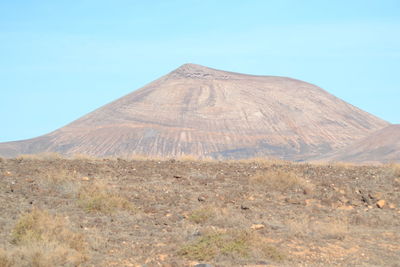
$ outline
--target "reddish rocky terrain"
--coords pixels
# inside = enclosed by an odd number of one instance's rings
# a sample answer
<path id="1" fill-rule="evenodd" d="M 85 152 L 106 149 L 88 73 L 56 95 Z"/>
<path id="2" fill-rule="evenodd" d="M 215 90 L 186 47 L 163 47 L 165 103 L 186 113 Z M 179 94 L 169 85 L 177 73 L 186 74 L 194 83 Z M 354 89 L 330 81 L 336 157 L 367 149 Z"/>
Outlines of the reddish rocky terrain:
<path id="1" fill-rule="evenodd" d="M 400 165 L 354 166 L 348 164 L 318 165 L 259 160 L 231 161 L 155 160 L 96 159 L 83 158 L 67 159 L 47 156 L 43 158 L 26 156 L 14 159 L 0 159 L 0 266 L 193 266 L 199 262 L 218 266 L 400 266 Z"/>

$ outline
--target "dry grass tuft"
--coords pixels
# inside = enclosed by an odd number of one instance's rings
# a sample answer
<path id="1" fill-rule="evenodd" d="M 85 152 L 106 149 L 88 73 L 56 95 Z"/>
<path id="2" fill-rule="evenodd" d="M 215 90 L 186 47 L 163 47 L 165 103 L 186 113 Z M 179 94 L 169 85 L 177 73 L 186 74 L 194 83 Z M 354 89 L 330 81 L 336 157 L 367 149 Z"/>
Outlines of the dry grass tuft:
<path id="1" fill-rule="evenodd" d="M 49 242 L 54 241 L 61 243 L 66 244 L 71 248 L 80 251 L 85 250 L 85 243 L 82 235 L 73 232 L 67 227 L 66 218 L 59 216 L 51 216 L 48 212 L 35 208 L 31 211 L 33 212 L 23 214 L 18 221 L 12 232 L 12 242 L 17 245 L 39 241 Z"/>
<path id="2" fill-rule="evenodd" d="M 283 192 L 294 189 L 306 189 L 312 192 L 313 184 L 309 183 L 303 178 L 293 171 L 289 170 L 268 170 L 266 171 L 257 171 L 254 175 L 250 177 L 250 182 L 254 184 L 263 186 L 270 190 Z"/>
<path id="3" fill-rule="evenodd" d="M 386 173 L 387 177 L 391 179 L 394 183 L 395 184 L 400 185 L 400 164 L 398 163 L 391 163 L 385 165 Z"/>
<path id="4" fill-rule="evenodd" d="M 64 158 L 61 154 L 54 152 L 42 152 L 44 153 L 30 154 L 22 154 L 17 157 L 17 159 L 28 160 L 55 160 Z"/>
<path id="5" fill-rule="evenodd" d="M 198 238 L 198 239 L 182 247 L 178 254 L 190 260 L 205 261 L 212 260 L 216 258 L 225 256 L 230 258 L 239 259 L 244 259 L 257 258 L 261 257 L 276 261 L 282 261 L 286 257 L 279 250 L 263 242 L 255 233 L 242 230 L 229 230 L 227 231 L 211 231 Z"/>
<path id="6" fill-rule="evenodd" d="M 76 266 L 88 260 L 86 255 L 87 245 L 83 235 L 75 232 L 70 229 L 65 218 L 60 216 L 51 216 L 48 212 L 34 208 L 32 212 L 23 214 L 16 224 L 11 234 L 13 247 L 10 247 L 8 250 L 0 249 L 0 266 L 35 266 L 39 267 L 56 266 Z"/>
<path id="7" fill-rule="evenodd" d="M 397 178 L 399 178 L 400 176 L 400 164 L 392 164 L 390 165 L 393 171 L 394 176 Z"/>
<path id="8" fill-rule="evenodd" d="M 83 254 L 75 250 L 72 250 L 66 246 L 55 242 L 51 242 L 47 243 L 38 243 L 19 247 L 15 247 L 9 250 L 0 253 L 0 267 L 14 267 L 27 266 L 42 267 L 65 266 L 79 266 L 87 260 Z"/>
<path id="9" fill-rule="evenodd" d="M 57 195 L 58 196 L 62 195 L 68 197 L 76 197 L 77 193 L 79 189 L 79 185 L 82 177 L 82 175 L 75 171 L 61 168 L 48 168 L 43 171 L 43 170 L 36 176 L 38 177 L 37 181 L 41 186 L 41 188 L 47 190 L 47 194 Z"/>
<path id="10" fill-rule="evenodd" d="M 78 203 L 82 208 L 88 212 L 102 213 L 109 214 L 113 213 L 118 210 L 122 210 L 133 211 L 134 209 L 133 204 L 127 199 L 110 190 L 108 186 L 104 184 L 99 182 L 95 182 L 81 187 L 81 188 L 78 194 Z"/>
<path id="11" fill-rule="evenodd" d="M 210 219 L 215 216 L 215 212 L 214 208 L 210 207 L 204 207 L 199 209 L 198 209 L 191 212 L 188 217 L 188 220 L 197 224 L 202 224 L 206 222 Z"/>
<path id="12" fill-rule="evenodd" d="M 179 254 L 184 256 L 189 259 L 194 260 L 205 260 L 205 261 L 213 259 L 220 254 L 225 255 L 238 256 L 237 254 L 242 257 L 248 257 L 248 238 L 247 233 L 232 232 L 228 233 L 215 232 L 211 232 L 202 236 L 198 239 L 191 243 L 185 246 L 180 250 Z"/>
<path id="13" fill-rule="evenodd" d="M 281 251 L 277 248 L 271 245 L 266 244 L 262 244 L 261 248 L 262 254 L 265 258 L 276 262 L 281 262 L 285 260 L 287 256 Z"/>
<path id="14" fill-rule="evenodd" d="M 321 236 L 325 239 L 332 239 L 343 240 L 349 232 L 349 224 L 345 221 L 339 221 L 333 220 L 335 221 L 325 222 L 316 222 L 313 226 L 314 231 L 320 233 Z"/>
<path id="15" fill-rule="evenodd" d="M 72 171 L 64 169 L 50 169 L 50 168 L 40 175 L 40 178 L 45 182 L 49 184 L 63 184 L 61 183 L 76 181 L 79 177 L 79 173 L 75 172 L 77 171 Z"/>
<path id="16" fill-rule="evenodd" d="M 307 238 L 305 237 L 316 239 L 332 239 L 343 240 L 349 232 L 349 224 L 347 220 L 342 220 L 320 221 L 313 221 L 308 217 L 303 216 L 294 221 L 289 222 L 288 226 L 291 233 L 299 238 Z"/>

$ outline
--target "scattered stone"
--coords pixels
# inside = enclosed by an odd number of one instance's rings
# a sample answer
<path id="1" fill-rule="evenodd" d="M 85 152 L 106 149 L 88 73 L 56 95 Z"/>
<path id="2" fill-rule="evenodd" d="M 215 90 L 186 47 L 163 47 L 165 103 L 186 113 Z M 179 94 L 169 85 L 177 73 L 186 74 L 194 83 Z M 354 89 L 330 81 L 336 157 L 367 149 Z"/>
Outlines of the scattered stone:
<path id="1" fill-rule="evenodd" d="M 362 202 L 363 202 L 369 205 L 370 203 L 371 205 L 371 201 L 370 198 L 364 195 L 361 197 Z"/>
<path id="2" fill-rule="evenodd" d="M 260 230 L 266 227 L 262 224 L 253 224 L 251 227 L 251 229 L 256 230 Z"/>
<path id="3" fill-rule="evenodd" d="M 338 207 L 339 210 L 353 210 L 354 209 L 353 206 L 346 205 Z"/>
<path id="4" fill-rule="evenodd" d="M 242 204 L 241 207 L 242 210 L 248 210 L 251 209 L 247 206 Z"/>
<path id="5" fill-rule="evenodd" d="M 340 202 L 345 203 L 343 204 L 349 203 L 349 199 L 348 199 L 344 196 L 342 196 L 339 198 Z"/>
<path id="6" fill-rule="evenodd" d="M 199 202 L 203 202 L 207 199 L 203 196 L 199 196 L 198 199 Z"/>
<path id="7" fill-rule="evenodd" d="M 183 176 L 178 175 L 174 175 L 173 177 L 177 179 L 183 178 L 181 177 Z"/>
<path id="8" fill-rule="evenodd" d="M 159 256 L 158 254 L 158 259 L 162 261 L 165 261 L 168 257 L 168 255 L 166 254 L 160 254 Z"/>
<path id="9" fill-rule="evenodd" d="M 302 203 L 301 199 L 293 198 L 285 198 L 285 200 L 287 203 L 294 204 L 300 204 Z"/>
<path id="10" fill-rule="evenodd" d="M 396 205 L 392 203 L 390 204 L 389 205 L 390 210 L 391 209 L 395 209 L 396 207 Z"/>
<path id="11" fill-rule="evenodd" d="M 386 201 L 381 199 L 382 200 L 377 201 L 376 203 L 377 207 L 382 209 L 385 205 L 386 203 Z"/>
<path id="12" fill-rule="evenodd" d="M 382 199 L 383 194 L 380 192 L 378 192 L 374 194 L 370 197 L 373 199 L 377 199 L 375 200 Z"/>
<path id="13" fill-rule="evenodd" d="M 305 201 L 304 201 L 306 206 L 318 205 L 319 204 L 319 200 L 315 199 L 305 199 Z"/>
<path id="14" fill-rule="evenodd" d="M 255 264 L 260 265 L 269 265 L 269 263 L 265 261 L 259 261 Z"/>
<path id="15" fill-rule="evenodd" d="M 200 263 L 202 264 L 197 264 L 192 267 L 214 267 L 214 266 L 210 264 Z"/>
<path id="16" fill-rule="evenodd" d="M 91 179 L 89 177 L 85 176 L 86 177 L 82 177 L 81 180 L 84 181 L 88 181 Z"/>
<path id="17" fill-rule="evenodd" d="M 312 189 L 309 187 L 305 187 L 303 190 L 303 194 L 305 195 L 309 195 L 312 194 Z"/>

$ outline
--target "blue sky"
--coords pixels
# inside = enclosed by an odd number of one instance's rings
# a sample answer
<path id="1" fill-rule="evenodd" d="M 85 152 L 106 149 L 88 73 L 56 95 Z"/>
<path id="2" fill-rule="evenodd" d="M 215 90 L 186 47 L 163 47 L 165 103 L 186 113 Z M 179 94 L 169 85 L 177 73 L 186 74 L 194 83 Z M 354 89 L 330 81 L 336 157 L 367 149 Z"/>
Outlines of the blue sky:
<path id="1" fill-rule="evenodd" d="M 289 76 L 315 84 L 350 103 L 393 123 L 400 123 L 400 1 L 396 0 L 262 0 L 228 0 L 179 0 L 125 1 L 77 0 L 61 1 L 6 0 L 0 3 L 0 142 L 30 138 L 50 132 L 111 101 L 139 88 L 185 63 L 191 62 L 215 68 L 251 74 Z"/>

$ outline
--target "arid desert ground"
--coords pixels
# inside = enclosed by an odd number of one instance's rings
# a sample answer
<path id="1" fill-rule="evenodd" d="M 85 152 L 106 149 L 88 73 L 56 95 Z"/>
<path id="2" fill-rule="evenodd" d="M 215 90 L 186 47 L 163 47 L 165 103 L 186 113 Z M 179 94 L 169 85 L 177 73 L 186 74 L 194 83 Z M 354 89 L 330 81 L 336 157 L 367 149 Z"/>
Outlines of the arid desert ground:
<path id="1" fill-rule="evenodd" d="M 291 163 L 283 161 L 255 159 L 232 161 L 200 161 L 187 157 L 179 160 L 137 159 L 101 159 L 78 157 L 66 159 L 55 155 L 39 155 L 0 160 L 0 266 L 192 266 L 201 263 L 221 266 L 400 266 L 400 165 L 393 164 L 366 166 L 340 163 L 330 164 Z"/>

